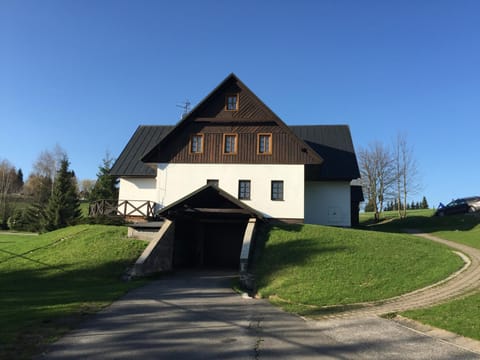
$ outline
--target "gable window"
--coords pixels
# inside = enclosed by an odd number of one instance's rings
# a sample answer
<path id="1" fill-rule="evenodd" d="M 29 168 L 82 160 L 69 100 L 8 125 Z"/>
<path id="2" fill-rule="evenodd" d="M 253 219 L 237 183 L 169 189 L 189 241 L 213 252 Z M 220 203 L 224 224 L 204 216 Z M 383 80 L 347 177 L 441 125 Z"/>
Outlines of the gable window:
<path id="1" fill-rule="evenodd" d="M 257 143 L 257 153 L 260 154 L 272 154 L 272 134 L 258 134 Z"/>
<path id="2" fill-rule="evenodd" d="M 282 181 L 272 181 L 271 184 L 271 200 L 274 201 L 283 201 L 284 199 L 284 182 Z"/>
<path id="3" fill-rule="evenodd" d="M 251 181 L 249 180 L 239 180 L 238 195 L 238 199 L 243 200 L 250 200 L 250 189 Z"/>
<path id="4" fill-rule="evenodd" d="M 203 134 L 195 134 L 191 136 L 190 143 L 190 153 L 194 154 L 198 154 L 203 153 Z"/>
<path id="5" fill-rule="evenodd" d="M 217 179 L 207 179 L 206 183 L 208 184 L 206 185 L 212 185 L 218 187 L 219 185 L 219 180 Z"/>
<path id="6" fill-rule="evenodd" d="M 238 109 L 238 94 L 230 94 L 226 96 L 225 103 L 225 110 L 230 111 L 237 111 Z"/>
<path id="7" fill-rule="evenodd" d="M 236 154 L 237 152 L 237 134 L 224 134 L 223 139 L 223 153 L 226 154 Z"/>

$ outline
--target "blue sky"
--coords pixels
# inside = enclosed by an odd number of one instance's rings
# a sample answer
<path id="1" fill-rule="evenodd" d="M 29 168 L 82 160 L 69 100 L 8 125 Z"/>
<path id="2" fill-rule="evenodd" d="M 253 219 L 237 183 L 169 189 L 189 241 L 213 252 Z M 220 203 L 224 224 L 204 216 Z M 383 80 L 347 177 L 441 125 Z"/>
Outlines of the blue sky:
<path id="1" fill-rule="evenodd" d="M 288 124 L 349 124 L 357 150 L 375 141 L 390 144 L 399 132 L 406 133 L 415 153 L 422 176 L 423 191 L 415 198 L 425 195 L 432 205 L 462 196 L 480 194 L 479 138 L 480 132 L 480 2 L 463 0 L 377 1 L 185 1 L 0 0 L 0 159 L 7 159 L 27 175 L 40 152 L 59 144 L 67 151 L 73 168 L 80 179 L 93 178 L 107 150 L 116 158 L 139 124 L 175 124 L 182 113 L 176 105 L 188 98 L 194 106 L 232 71 Z"/>

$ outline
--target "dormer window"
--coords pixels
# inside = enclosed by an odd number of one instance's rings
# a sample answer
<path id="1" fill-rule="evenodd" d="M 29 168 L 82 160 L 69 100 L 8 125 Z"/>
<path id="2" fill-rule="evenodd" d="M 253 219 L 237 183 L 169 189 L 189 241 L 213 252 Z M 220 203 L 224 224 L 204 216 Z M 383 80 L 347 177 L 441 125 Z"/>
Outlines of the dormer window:
<path id="1" fill-rule="evenodd" d="M 238 94 L 230 94 L 226 96 L 225 105 L 225 109 L 228 111 L 237 111 L 238 109 Z"/>
<path id="2" fill-rule="evenodd" d="M 190 153 L 193 154 L 199 154 L 203 153 L 203 134 L 195 134 L 191 136 L 190 143 Z"/>

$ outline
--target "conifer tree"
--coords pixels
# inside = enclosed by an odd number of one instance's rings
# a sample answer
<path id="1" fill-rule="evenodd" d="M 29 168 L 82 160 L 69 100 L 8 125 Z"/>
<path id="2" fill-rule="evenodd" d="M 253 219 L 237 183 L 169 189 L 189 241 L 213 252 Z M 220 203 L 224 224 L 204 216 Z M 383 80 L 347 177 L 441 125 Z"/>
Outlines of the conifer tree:
<path id="1" fill-rule="evenodd" d="M 425 196 L 424 195 L 422 200 L 421 207 L 423 209 L 428 209 L 429 207 L 427 200 Z"/>
<path id="2" fill-rule="evenodd" d="M 77 220 L 81 217 L 81 213 L 79 200 L 75 183 L 75 177 L 74 172 L 69 170 L 69 162 L 65 155 L 61 163 L 55 179 L 52 195 L 49 200 L 45 212 L 45 221 L 44 226 L 45 230 L 49 231 L 75 224 Z"/>
<path id="3" fill-rule="evenodd" d="M 97 174 L 97 179 L 95 185 L 92 190 L 89 197 L 89 201 L 91 202 L 99 200 L 118 200 L 118 179 L 114 176 L 110 175 L 110 171 L 113 163 L 113 159 L 107 154 L 103 160 L 103 164 L 99 167 L 99 171 Z"/>

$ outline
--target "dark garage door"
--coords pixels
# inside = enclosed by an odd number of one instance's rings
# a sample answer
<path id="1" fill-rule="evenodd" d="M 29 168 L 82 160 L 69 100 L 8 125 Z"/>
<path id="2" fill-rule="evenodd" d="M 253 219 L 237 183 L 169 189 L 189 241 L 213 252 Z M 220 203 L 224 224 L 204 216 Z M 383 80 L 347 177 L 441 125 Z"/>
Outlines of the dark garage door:
<path id="1" fill-rule="evenodd" d="M 248 220 L 214 220 L 176 219 L 175 224 L 174 264 L 174 268 L 197 267 L 220 268 L 238 268 L 240 255 L 244 233 Z"/>

